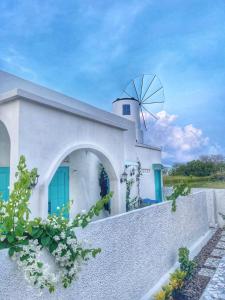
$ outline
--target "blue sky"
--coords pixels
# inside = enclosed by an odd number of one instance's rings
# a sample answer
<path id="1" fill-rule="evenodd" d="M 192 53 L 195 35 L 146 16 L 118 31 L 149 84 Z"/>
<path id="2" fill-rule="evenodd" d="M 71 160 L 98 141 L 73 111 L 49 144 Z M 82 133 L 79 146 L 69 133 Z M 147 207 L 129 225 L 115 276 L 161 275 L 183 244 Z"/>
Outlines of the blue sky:
<path id="1" fill-rule="evenodd" d="M 121 95 L 121 91 L 129 80 L 143 73 L 156 73 L 163 83 L 166 99 L 164 109 L 167 113 L 162 113 L 160 122 L 151 126 L 158 132 L 147 132 L 147 140 L 163 145 L 165 161 L 184 161 L 194 158 L 203 153 L 224 152 L 225 146 L 224 129 L 225 119 L 225 0 L 191 0 L 187 1 L 165 0 L 120 1 L 54 0 L 39 1 L 23 0 L 17 1 L 1 0 L 0 5 L 1 16 L 0 21 L 0 68 L 25 78 L 50 87 L 107 110 L 111 110 L 111 101 Z"/>

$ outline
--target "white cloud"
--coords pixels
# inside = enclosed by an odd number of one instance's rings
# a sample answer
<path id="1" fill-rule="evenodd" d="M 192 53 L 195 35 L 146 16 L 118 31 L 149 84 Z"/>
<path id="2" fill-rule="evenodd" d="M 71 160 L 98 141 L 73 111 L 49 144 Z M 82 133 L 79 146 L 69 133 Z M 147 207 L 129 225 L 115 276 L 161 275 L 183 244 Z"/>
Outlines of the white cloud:
<path id="1" fill-rule="evenodd" d="M 180 126 L 176 125 L 177 115 L 170 114 L 165 111 L 162 111 L 157 114 L 159 118 L 157 121 L 153 121 L 147 118 L 147 123 L 148 131 L 145 131 L 144 137 L 146 142 L 152 144 L 156 144 L 161 146 L 163 151 L 163 159 L 175 162 L 183 162 L 191 160 L 196 158 L 206 150 L 206 148 L 209 149 L 209 138 L 205 137 L 201 129 L 195 127 L 191 124 L 184 126 Z"/>

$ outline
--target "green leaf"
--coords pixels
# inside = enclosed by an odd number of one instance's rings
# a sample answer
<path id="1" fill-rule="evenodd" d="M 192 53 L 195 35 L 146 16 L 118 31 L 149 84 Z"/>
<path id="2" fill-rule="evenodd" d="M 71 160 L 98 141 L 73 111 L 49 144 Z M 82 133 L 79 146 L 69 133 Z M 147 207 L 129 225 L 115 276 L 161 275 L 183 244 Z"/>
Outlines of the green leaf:
<path id="1" fill-rule="evenodd" d="M 8 234 L 7 239 L 9 243 L 13 243 L 15 239 L 14 240 L 14 236 L 10 235 L 9 236 Z"/>
<path id="2" fill-rule="evenodd" d="M 95 249 L 92 251 L 92 253 L 93 258 L 95 258 L 97 254 L 99 254 L 101 251 L 101 249 L 99 248 Z"/>
<path id="3" fill-rule="evenodd" d="M 40 237 L 43 233 L 44 232 L 42 228 L 38 227 L 40 228 L 34 228 L 32 229 L 32 233 L 31 234 L 34 239 L 36 239 Z"/>
<path id="4" fill-rule="evenodd" d="M 14 252 L 15 252 L 15 248 L 13 247 L 9 248 L 9 251 L 8 252 L 10 257 L 13 256 Z"/>
<path id="5" fill-rule="evenodd" d="M 49 249 L 50 253 L 51 253 L 57 248 L 58 244 L 56 242 L 52 241 L 50 244 Z"/>
<path id="6" fill-rule="evenodd" d="M 0 242 L 0 250 L 4 249 L 9 247 L 9 245 L 7 241 L 3 241 L 5 242 Z"/>
<path id="7" fill-rule="evenodd" d="M 18 244 L 23 245 L 28 245 L 29 243 L 30 242 L 26 239 L 27 240 L 21 240 L 17 242 Z"/>
<path id="8" fill-rule="evenodd" d="M 51 240 L 49 236 L 43 236 L 41 239 L 41 244 L 45 247 L 46 247 L 50 244 Z"/>
<path id="9" fill-rule="evenodd" d="M 54 286 L 50 286 L 49 288 L 49 292 L 52 293 L 55 291 L 55 287 Z"/>
<path id="10" fill-rule="evenodd" d="M 15 231 L 16 236 L 22 236 L 24 232 L 24 230 L 23 226 L 19 224 L 16 228 Z"/>
<path id="11" fill-rule="evenodd" d="M 42 268 L 43 264 L 44 263 L 38 262 L 37 261 L 37 266 L 40 268 Z"/>

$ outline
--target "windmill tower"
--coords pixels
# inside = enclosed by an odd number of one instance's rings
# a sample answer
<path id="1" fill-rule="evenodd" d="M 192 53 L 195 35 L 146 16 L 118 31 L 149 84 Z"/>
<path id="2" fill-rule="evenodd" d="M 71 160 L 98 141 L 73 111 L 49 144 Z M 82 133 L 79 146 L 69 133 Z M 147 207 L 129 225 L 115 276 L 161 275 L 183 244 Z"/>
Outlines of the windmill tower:
<path id="1" fill-rule="evenodd" d="M 139 101 L 133 97 L 129 98 L 130 97 L 127 97 L 123 98 L 118 98 L 114 101 L 113 102 L 113 112 L 118 115 L 122 116 L 130 120 L 135 122 L 136 134 L 136 139 L 137 143 L 143 143 L 143 132 L 141 128 L 140 110 Z"/>
<path id="2" fill-rule="evenodd" d="M 137 143 L 143 143 L 143 133 L 142 126 L 147 130 L 146 119 L 152 118 L 157 120 L 158 118 L 156 114 L 161 110 L 164 102 L 164 91 L 161 82 L 156 75 L 151 74 L 147 75 L 143 75 L 132 80 L 129 83 L 123 91 L 122 98 L 119 98 L 113 101 L 113 112 L 118 115 L 122 116 L 130 120 L 135 122 L 136 134 L 136 139 Z"/>

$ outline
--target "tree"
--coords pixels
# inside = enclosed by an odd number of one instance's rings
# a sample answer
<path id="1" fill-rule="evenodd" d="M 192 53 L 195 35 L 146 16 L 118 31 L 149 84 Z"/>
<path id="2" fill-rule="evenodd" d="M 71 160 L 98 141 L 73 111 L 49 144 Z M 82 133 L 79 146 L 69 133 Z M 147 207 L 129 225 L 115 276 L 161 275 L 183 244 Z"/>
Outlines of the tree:
<path id="1" fill-rule="evenodd" d="M 171 175 L 174 176 L 198 176 L 196 177 L 210 176 L 217 173 L 221 173 L 225 171 L 225 161 L 223 156 L 221 155 L 214 155 L 208 156 L 204 155 L 206 156 L 202 156 L 197 160 L 193 160 L 184 164 L 175 164 L 172 170 Z"/>

